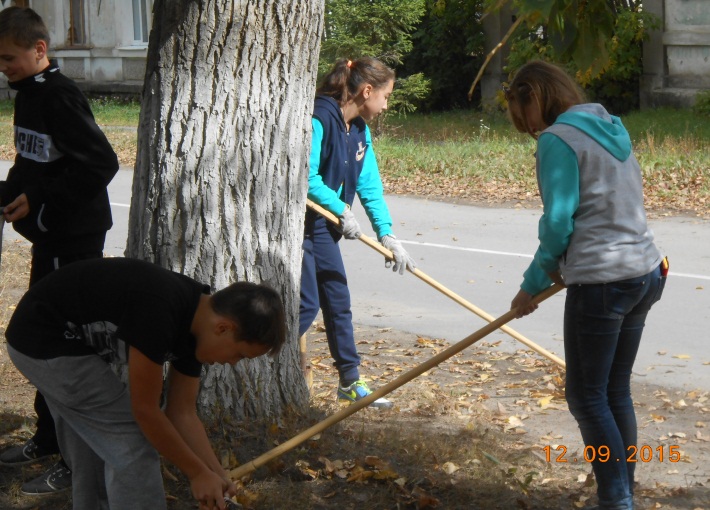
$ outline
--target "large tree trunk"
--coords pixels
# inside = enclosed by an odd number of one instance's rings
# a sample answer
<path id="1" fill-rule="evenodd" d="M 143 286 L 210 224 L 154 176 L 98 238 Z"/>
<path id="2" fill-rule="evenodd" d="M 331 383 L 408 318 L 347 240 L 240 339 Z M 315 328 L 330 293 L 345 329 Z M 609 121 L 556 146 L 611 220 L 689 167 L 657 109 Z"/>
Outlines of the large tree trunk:
<path id="1" fill-rule="evenodd" d="M 156 0 L 154 7 L 154 26 L 151 33 L 139 131 L 139 140 L 129 223 L 127 256 L 148 260 L 221 289 L 234 281 L 264 282 L 281 291 L 287 315 L 289 341 L 277 359 L 261 358 L 231 366 L 211 366 L 203 380 L 199 403 L 203 414 L 259 417 L 279 415 L 286 404 L 306 405 L 308 395 L 299 363 L 297 340 L 302 231 L 307 185 L 307 163 L 310 145 L 310 121 L 324 8 L 323 0 Z"/>

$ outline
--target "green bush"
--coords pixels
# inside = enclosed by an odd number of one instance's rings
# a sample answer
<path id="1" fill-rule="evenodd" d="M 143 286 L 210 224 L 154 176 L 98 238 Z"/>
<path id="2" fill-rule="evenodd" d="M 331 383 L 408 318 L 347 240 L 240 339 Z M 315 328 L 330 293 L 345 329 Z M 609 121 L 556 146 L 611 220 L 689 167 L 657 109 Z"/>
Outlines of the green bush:
<path id="1" fill-rule="evenodd" d="M 318 81 L 331 70 L 334 62 L 342 58 L 354 59 L 364 56 L 371 56 L 379 59 L 392 68 L 397 68 L 406 54 L 412 50 L 412 34 L 424 13 L 426 0 L 326 0 L 325 28 L 323 34 L 319 59 L 319 74 Z M 393 111 L 404 113 L 412 112 L 423 98 L 429 94 L 429 82 L 423 75 L 415 75 L 408 77 L 398 78 L 395 89 L 389 101 L 389 108 Z"/>
<path id="2" fill-rule="evenodd" d="M 710 117 L 710 90 L 703 90 L 697 94 L 695 99 L 695 103 L 693 107 L 693 112 L 699 115 Z"/>
<path id="3" fill-rule="evenodd" d="M 480 19 L 483 9 L 482 0 L 427 0 L 427 11 L 412 36 L 413 50 L 404 58 L 403 75 L 421 72 L 431 81 L 431 94 L 419 105 L 425 110 L 447 110 L 455 108 L 468 108 L 479 103 L 478 99 L 470 103 L 467 97 L 468 90 L 484 60 L 484 34 Z M 475 91 L 480 94 L 480 87 Z"/>
<path id="4" fill-rule="evenodd" d="M 579 69 L 570 58 L 564 58 L 548 38 L 544 27 L 537 27 L 532 30 L 522 25 L 514 36 L 506 71 L 512 74 L 526 62 L 536 59 L 542 59 L 560 64 L 576 77 L 577 81 L 584 89 L 590 100 L 602 103 L 614 114 L 624 114 L 639 108 L 639 81 L 642 71 L 642 44 L 648 37 L 649 30 L 659 28 L 659 20 L 653 15 L 638 9 L 620 9 L 615 19 L 614 35 L 607 41 L 606 46 L 610 56 L 610 64 L 594 77 L 590 69 Z"/>

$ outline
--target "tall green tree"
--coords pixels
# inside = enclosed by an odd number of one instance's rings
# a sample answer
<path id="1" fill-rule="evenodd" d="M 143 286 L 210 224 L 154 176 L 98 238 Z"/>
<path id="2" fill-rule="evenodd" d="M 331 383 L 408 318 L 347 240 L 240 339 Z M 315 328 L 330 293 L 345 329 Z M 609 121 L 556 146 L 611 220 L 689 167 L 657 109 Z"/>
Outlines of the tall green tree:
<path id="1" fill-rule="evenodd" d="M 502 42 L 513 41 L 507 70 L 513 71 L 523 63 L 533 58 L 542 58 L 562 64 L 577 75 L 577 80 L 597 98 L 603 98 L 607 101 L 617 99 L 620 106 L 631 107 L 638 102 L 638 77 L 641 72 L 642 43 L 648 36 L 648 30 L 658 26 L 658 20 L 642 10 L 642 0 L 486 0 L 486 14 L 494 13 L 504 6 L 509 6 L 517 19 Z M 470 97 L 483 71 L 475 79 L 469 93 Z"/>
<path id="2" fill-rule="evenodd" d="M 628 0 L 597 2 L 600 7 L 603 3 L 605 13 L 610 14 L 612 22 L 611 36 L 606 31 L 595 33 L 592 29 L 593 20 L 588 20 L 586 12 L 564 21 L 568 35 L 562 35 L 543 24 L 522 26 L 513 38 L 507 69 L 511 72 L 533 58 L 543 58 L 566 66 L 576 77 L 578 82 L 584 87 L 591 99 L 602 102 L 619 114 L 637 108 L 639 103 L 639 79 L 642 72 L 642 60 L 643 42 L 648 36 L 648 30 L 658 27 L 658 20 L 641 9 L 640 2 Z M 587 54 L 589 50 L 580 48 L 580 44 L 586 44 L 597 52 L 596 56 Z M 575 25 L 582 18 L 582 28 L 577 31 L 569 27 Z"/>
<path id="3" fill-rule="evenodd" d="M 325 19 L 319 59 L 319 79 L 329 71 L 336 60 L 342 58 L 354 59 L 363 56 L 371 56 L 379 59 L 395 69 L 401 65 L 405 57 L 413 48 L 412 35 L 425 11 L 425 0 L 325 0 Z M 414 108 L 414 101 L 428 93 L 429 87 L 422 74 L 414 74 L 398 81 L 389 105 L 391 110 L 410 111 Z"/>
<path id="4" fill-rule="evenodd" d="M 427 0 L 426 13 L 413 36 L 414 47 L 405 60 L 404 70 L 405 74 L 423 73 L 431 83 L 431 93 L 423 102 L 425 107 L 429 109 L 442 110 L 465 107 L 469 107 L 472 103 L 467 100 L 466 94 L 471 78 L 482 64 L 484 56 L 484 34 L 481 22 L 484 0 Z"/>
<path id="5" fill-rule="evenodd" d="M 391 66 L 401 65 L 404 56 L 412 50 L 412 33 L 424 14 L 425 0 L 326 0 L 325 22 L 320 54 L 319 75 L 325 74 L 336 59 L 343 58 L 353 58 L 365 55 L 376 57 Z"/>
<path id="6" fill-rule="evenodd" d="M 511 6 L 513 13 L 518 17 L 531 29 L 543 27 L 552 44 L 563 58 L 574 61 L 580 69 L 591 69 L 592 74 L 597 74 L 608 64 L 608 52 L 606 42 L 613 36 L 614 19 L 618 4 L 630 2 L 619 0 L 487 0 L 487 12 L 494 12 L 506 5 Z"/>

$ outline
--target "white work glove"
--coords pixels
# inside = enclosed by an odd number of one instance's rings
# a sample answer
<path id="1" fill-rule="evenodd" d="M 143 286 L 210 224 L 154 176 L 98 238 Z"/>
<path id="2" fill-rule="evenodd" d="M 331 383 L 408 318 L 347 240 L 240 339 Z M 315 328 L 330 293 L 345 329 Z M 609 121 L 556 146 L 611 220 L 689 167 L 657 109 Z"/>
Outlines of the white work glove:
<path id="1" fill-rule="evenodd" d="M 393 235 L 385 235 L 380 240 L 382 245 L 393 253 L 394 261 L 386 259 L 384 266 L 388 268 L 393 265 L 393 271 L 402 274 L 404 273 L 405 268 L 412 271 L 416 268 L 414 261 L 403 247 L 400 241 L 396 239 Z"/>
<path id="2" fill-rule="evenodd" d="M 346 205 L 346 207 L 340 217 L 339 216 L 340 224 L 335 227 L 346 239 L 358 239 L 362 233 L 361 229 L 354 215 L 349 206 Z"/>

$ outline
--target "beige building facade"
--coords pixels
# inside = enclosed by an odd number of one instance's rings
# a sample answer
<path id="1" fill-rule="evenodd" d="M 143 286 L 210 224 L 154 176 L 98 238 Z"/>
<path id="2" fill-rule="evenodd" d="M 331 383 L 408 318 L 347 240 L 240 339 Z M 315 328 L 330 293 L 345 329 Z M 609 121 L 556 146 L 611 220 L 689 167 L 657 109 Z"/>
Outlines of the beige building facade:
<path id="1" fill-rule="evenodd" d="M 29 6 L 41 15 L 49 30 L 51 38 L 49 56 L 56 60 L 63 73 L 76 81 L 85 90 L 109 93 L 140 93 L 144 79 L 149 33 L 152 22 L 152 10 L 153 0 L 3 0 L 1 8 L 11 5 Z M 0 87 L 7 88 L 4 76 L 0 82 Z"/>
<path id="2" fill-rule="evenodd" d="M 72 78 L 85 90 L 107 93 L 140 93 L 143 83 L 153 0 L 0 0 L 2 9 L 11 4 L 30 6 L 40 14 L 47 24 L 51 34 L 50 56 L 56 59 L 63 73 Z M 681 107 L 691 106 L 698 91 L 710 88 L 710 0 L 644 0 L 643 8 L 661 19 L 661 29 L 653 31 L 644 46 L 644 64 L 640 90 L 642 108 L 666 105 Z M 503 71 L 507 48 L 503 48 L 490 62 L 480 84 L 484 103 L 491 102 L 507 77 Z M 485 17 L 484 24 L 488 52 L 501 41 L 514 20 L 512 13 L 507 7 L 494 16 Z M 7 89 L 4 79 L 0 77 L 0 89 Z"/>
<path id="3" fill-rule="evenodd" d="M 698 91 L 710 89 L 710 0 L 644 0 L 643 5 L 644 9 L 660 18 L 662 29 L 651 33 L 650 40 L 645 43 L 643 56 L 644 62 L 644 69 L 641 81 L 641 107 L 646 108 L 664 105 L 682 107 L 692 106 Z"/>

